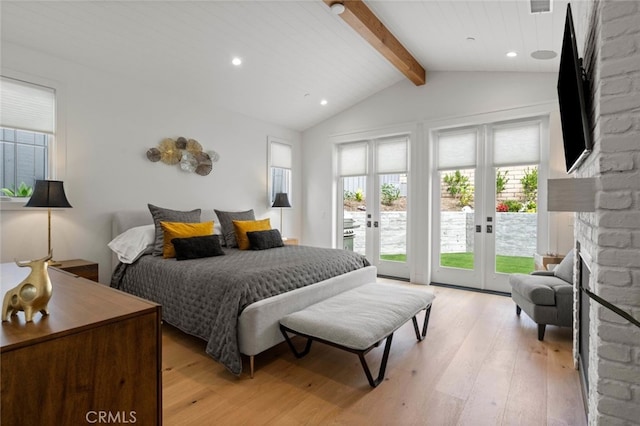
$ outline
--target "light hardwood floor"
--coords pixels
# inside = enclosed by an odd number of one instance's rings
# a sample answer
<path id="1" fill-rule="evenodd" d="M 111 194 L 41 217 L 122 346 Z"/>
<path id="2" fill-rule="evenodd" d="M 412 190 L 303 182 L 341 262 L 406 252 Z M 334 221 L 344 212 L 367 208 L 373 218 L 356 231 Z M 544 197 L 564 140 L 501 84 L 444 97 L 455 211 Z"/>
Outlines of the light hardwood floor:
<path id="1" fill-rule="evenodd" d="M 302 424 L 377 425 L 586 425 L 578 373 L 573 367 L 571 329 L 548 326 L 544 342 L 538 342 L 536 325 L 524 314 L 516 316 L 514 303 L 507 297 L 440 287 L 428 287 L 436 294 L 426 339 L 418 344 L 410 321 L 394 334 L 385 381 L 374 389 L 370 388 L 356 355 L 317 343 L 305 358 L 296 360 L 284 343 L 256 356 L 256 376 L 252 380 L 246 372 L 237 378 L 204 353 L 205 343 L 168 326 L 163 328 L 163 401 L 165 425 L 298 425 Z M 384 344 L 366 355 L 375 374 Z"/>

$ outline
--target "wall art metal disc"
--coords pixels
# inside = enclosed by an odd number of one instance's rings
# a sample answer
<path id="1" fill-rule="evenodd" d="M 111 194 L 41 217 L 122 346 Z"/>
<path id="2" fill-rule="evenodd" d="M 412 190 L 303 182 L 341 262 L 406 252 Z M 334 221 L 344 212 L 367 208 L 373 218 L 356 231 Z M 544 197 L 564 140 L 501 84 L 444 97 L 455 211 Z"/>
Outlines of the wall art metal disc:
<path id="1" fill-rule="evenodd" d="M 161 153 L 159 149 L 157 148 L 150 148 L 147 152 L 146 154 L 148 159 L 152 162 L 156 162 L 160 161 L 161 157 Z"/>
<path id="2" fill-rule="evenodd" d="M 178 137 L 176 140 L 176 147 L 181 150 L 186 149 L 187 141 L 187 139 L 183 137 Z"/>
<path id="3" fill-rule="evenodd" d="M 171 165 L 177 164 L 180 160 L 181 156 L 181 150 L 177 149 L 175 141 L 172 139 L 168 138 L 163 140 L 160 144 L 159 148 L 161 155 L 161 161 L 166 164 Z"/>
<path id="4" fill-rule="evenodd" d="M 195 172 L 198 162 L 193 154 L 189 152 L 183 152 L 180 163 L 180 166 L 182 170 L 190 172 Z"/>
<path id="5" fill-rule="evenodd" d="M 188 139 L 182 136 L 175 139 L 170 138 L 166 138 L 161 141 L 157 148 L 152 148 L 148 149 L 146 154 L 148 159 L 153 162 L 161 161 L 166 164 L 171 165 L 179 164 L 180 168 L 185 171 L 195 173 L 204 177 L 213 171 L 213 163 L 218 161 L 220 157 L 218 153 L 212 150 L 205 152 L 201 144 L 196 139 Z"/>
<path id="6" fill-rule="evenodd" d="M 200 143 L 197 140 L 193 139 L 189 139 L 186 145 L 186 149 L 191 152 L 198 152 L 202 151 L 202 147 Z"/>

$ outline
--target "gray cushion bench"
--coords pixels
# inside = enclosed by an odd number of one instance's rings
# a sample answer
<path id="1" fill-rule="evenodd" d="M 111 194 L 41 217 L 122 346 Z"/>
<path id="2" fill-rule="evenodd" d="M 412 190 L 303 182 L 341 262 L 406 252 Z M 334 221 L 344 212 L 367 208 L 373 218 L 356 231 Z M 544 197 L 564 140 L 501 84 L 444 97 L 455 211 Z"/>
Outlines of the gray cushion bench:
<path id="1" fill-rule="evenodd" d="M 300 311 L 287 315 L 280 320 L 280 329 L 293 353 L 298 359 L 309 353 L 312 341 L 318 341 L 354 353 L 358 355 L 370 385 L 375 388 L 384 378 L 387 361 L 394 331 L 412 318 L 416 337 L 420 342 L 426 335 L 429 317 L 434 294 L 429 291 L 390 284 L 372 283 L 363 285 L 312 305 Z M 386 342 L 378 378 L 374 380 L 363 356 L 380 344 L 385 338 Z M 305 349 L 300 352 L 295 348 L 288 333 L 299 335 L 307 338 Z M 422 333 L 419 329 L 416 316 L 422 310 L 426 310 Z"/>

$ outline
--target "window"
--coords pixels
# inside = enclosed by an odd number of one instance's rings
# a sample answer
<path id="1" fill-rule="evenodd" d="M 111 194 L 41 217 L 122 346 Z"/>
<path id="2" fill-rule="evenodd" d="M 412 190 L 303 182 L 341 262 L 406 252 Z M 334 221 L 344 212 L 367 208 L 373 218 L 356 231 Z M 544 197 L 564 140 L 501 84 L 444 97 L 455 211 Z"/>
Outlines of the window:
<path id="1" fill-rule="evenodd" d="M 51 176 L 50 155 L 54 139 L 55 107 L 55 93 L 54 89 L 2 76 L 0 82 L 1 115 L 0 120 L 0 187 L 8 189 L 15 192 L 23 183 L 28 187 L 34 187 L 36 179 L 45 179 Z"/>
<path id="2" fill-rule="evenodd" d="M 277 193 L 287 193 L 289 201 L 291 202 L 292 166 L 292 146 L 283 141 L 270 137 L 268 138 L 269 154 L 269 207 L 273 204 Z"/>

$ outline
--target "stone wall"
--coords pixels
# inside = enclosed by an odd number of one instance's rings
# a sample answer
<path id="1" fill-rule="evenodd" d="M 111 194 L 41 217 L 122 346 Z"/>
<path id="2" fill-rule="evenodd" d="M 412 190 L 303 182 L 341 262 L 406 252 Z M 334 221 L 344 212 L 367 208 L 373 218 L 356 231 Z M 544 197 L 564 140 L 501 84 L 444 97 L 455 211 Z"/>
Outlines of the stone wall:
<path id="1" fill-rule="evenodd" d="M 585 49 L 585 67 L 591 80 L 594 151 L 577 172 L 577 178 L 592 177 L 597 179 L 596 212 L 576 214 L 575 237 L 590 259 L 591 277 L 588 286 L 596 293 L 640 319 L 640 4 L 635 1 L 602 0 L 593 3 Z M 608 309 L 592 301 L 589 313 L 589 372 L 588 419 L 590 424 L 625 425 L 640 424 L 640 330 Z M 575 322 L 577 327 L 579 319 L 576 313 Z M 574 339 L 574 352 L 578 341 Z"/>
<path id="2" fill-rule="evenodd" d="M 496 234 L 496 253 L 500 255 L 517 256 L 532 256 L 536 253 L 537 213 L 496 213 L 496 220 L 494 227 Z M 475 218 L 473 212 L 441 212 L 441 253 L 468 252 L 473 252 L 475 228 Z M 406 253 L 406 212 L 391 211 L 381 213 L 382 239 L 385 253 Z M 355 229 L 354 251 L 364 253 L 366 212 L 349 212 L 348 215 L 353 218 L 355 223 L 362 225 Z"/>

